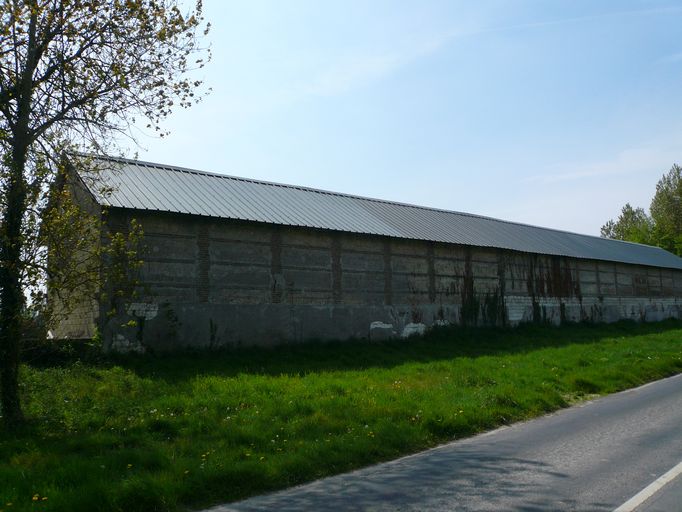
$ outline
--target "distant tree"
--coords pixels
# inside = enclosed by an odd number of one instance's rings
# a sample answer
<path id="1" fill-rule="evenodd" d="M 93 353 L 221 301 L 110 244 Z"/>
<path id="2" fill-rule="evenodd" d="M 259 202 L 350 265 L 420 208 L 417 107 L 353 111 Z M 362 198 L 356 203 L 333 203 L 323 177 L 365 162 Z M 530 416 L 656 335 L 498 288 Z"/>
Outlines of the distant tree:
<path id="1" fill-rule="evenodd" d="M 616 220 L 609 220 L 601 229 L 601 236 L 607 238 L 636 242 L 646 244 L 650 244 L 652 241 L 653 221 L 642 208 L 634 208 L 628 203 L 622 208 L 621 213 Z"/>
<path id="2" fill-rule="evenodd" d="M 654 224 L 654 236 L 656 244 L 678 255 L 682 255 L 682 168 L 676 164 L 657 182 L 656 191 L 650 207 L 651 214 Z"/>
<path id="3" fill-rule="evenodd" d="M 609 221 L 601 227 L 601 237 L 624 240 L 659 246 L 675 254 L 682 256 L 682 168 L 674 163 L 671 168 L 658 182 L 656 186 L 656 192 L 650 206 L 650 216 L 641 208 L 633 208 L 629 203 L 624 206 L 618 219 Z"/>
<path id="4" fill-rule="evenodd" d="M 133 126 L 144 126 L 163 135 L 160 125 L 176 106 L 189 107 L 197 100 L 200 81 L 189 79 L 188 71 L 202 66 L 208 55 L 198 44 L 203 22 L 201 0 L 187 13 L 182 13 L 176 0 L 0 0 L 0 411 L 5 424 L 16 425 L 23 421 L 18 392 L 18 375 L 22 318 L 25 311 L 27 289 L 42 279 L 60 280 L 58 274 L 68 269 L 69 264 L 51 265 L 41 243 L 50 230 L 53 236 L 66 228 L 68 240 L 85 230 L 78 227 L 79 216 L 70 209 L 55 209 L 49 200 L 62 190 L 57 185 L 66 170 L 61 155 L 87 153 L 104 154 L 117 151 L 115 141 L 122 136 L 132 137 Z M 60 223 L 52 216 L 60 214 L 66 221 Z M 81 159 L 71 158 L 71 165 L 78 165 Z"/>

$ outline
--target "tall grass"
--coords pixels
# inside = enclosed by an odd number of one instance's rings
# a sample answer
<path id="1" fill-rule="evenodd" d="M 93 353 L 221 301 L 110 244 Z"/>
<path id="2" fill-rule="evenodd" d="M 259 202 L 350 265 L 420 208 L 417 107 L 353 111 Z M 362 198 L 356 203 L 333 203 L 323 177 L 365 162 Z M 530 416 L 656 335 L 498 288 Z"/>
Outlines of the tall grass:
<path id="1" fill-rule="evenodd" d="M 559 328 L 527 326 L 511 330 L 477 329 L 441 329 L 421 339 L 373 344 L 358 342 L 295 345 L 275 348 L 102 360 L 97 362 L 63 361 L 22 366 L 22 393 L 30 425 L 20 434 L 0 433 L 0 510 L 145 510 L 175 510 L 234 500 L 374 463 L 564 407 L 584 397 L 613 392 L 682 371 L 682 323 L 672 321 L 656 324 L 623 323 L 605 326 L 574 326 Z"/>

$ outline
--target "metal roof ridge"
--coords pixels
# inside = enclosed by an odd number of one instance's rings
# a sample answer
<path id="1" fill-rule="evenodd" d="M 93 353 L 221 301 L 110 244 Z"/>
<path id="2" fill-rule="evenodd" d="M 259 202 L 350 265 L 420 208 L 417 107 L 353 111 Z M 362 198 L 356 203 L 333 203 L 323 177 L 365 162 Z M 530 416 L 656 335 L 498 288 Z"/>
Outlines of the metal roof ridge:
<path id="1" fill-rule="evenodd" d="M 501 219 L 484 215 L 413 204 L 398 201 L 376 198 L 303 186 L 275 182 L 200 170 L 178 166 L 121 157 L 101 156 L 94 156 L 95 159 L 126 163 L 168 171 L 188 173 L 252 183 L 311 192 L 372 202 L 395 205 L 423 210 L 459 215 L 487 220 L 548 231 L 562 233 L 612 242 L 616 242 L 661 250 L 665 252 L 670 252 L 660 247 L 629 241 L 606 238 L 599 236 L 560 229 Z"/>

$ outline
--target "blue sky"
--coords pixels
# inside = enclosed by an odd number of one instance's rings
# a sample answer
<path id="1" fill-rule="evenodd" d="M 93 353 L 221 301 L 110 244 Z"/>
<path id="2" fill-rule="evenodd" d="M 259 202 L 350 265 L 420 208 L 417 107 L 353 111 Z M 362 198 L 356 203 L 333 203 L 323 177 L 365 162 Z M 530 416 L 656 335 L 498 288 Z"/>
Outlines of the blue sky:
<path id="1" fill-rule="evenodd" d="M 660 176 L 682 157 L 682 1 L 493 1 L 299 0 L 204 0 L 205 15 L 213 26 L 209 37 L 214 59 L 200 74 L 213 91 L 199 106 L 174 114 L 166 125 L 173 132 L 167 140 L 141 136 L 138 157 L 144 160 L 473 213 L 596 235 L 600 226 L 627 202 L 647 208 Z"/>

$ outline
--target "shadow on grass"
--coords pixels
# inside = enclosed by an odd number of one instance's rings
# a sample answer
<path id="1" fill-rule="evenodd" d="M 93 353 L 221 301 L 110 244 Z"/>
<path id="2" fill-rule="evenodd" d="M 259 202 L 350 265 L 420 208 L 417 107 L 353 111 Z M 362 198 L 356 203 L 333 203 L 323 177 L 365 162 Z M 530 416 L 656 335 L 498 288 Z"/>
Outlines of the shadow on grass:
<path id="1" fill-rule="evenodd" d="M 394 340 L 377 343 L 364 340 L 310 342 L 269 347 L 246 347 L 187 351 L 170 354 L 150 354 L 143 356 L 126 356 L 114 355 L 107 358 L 85 351 L 92 362 L 105 367 L 117 365 L 134 372 L 140 376 L 175 382 L 194 378 L 198 374 L 230 377 L 241 374 L 280 375 L 294 376 L 322 372 L 363 370 L 373 368 L 390 368 L 412 362 L 421 363 L 458 358 L 474 358 L 493 355 L 518 354 L 545 348 L 594 343 L 604 339 L 658 334 L 682 328 L 682 320 L 667 320 L 654 323 L 640 323 L 625 321 L 609 324 L 573 324 L 560 327 L 528 324 L 512 328 L 482 328 L 446 327 L 433 329 L 425 337 L 406 340 Z M 40 367 L 70 364 L 75 360 L 62 354 L 51 362 L 47 357 L 30 364 Z M 84 351 L 71 349 L 70 354 L 78 360 Z"/>
<path id="2" fill-rule="evenodd" d="M 440 413 L 449 407 L 449 398 L 434 403 L 432 414 L 424 417 L 423 429 L 405 420 L 396 435 L 396 424 L 381 419 L 385 409 L 370 407 L 356 417 L 374 419 L 385 426 L 380 448 L 369 450 L 366 437 L 327 449 L 317 443 L 318 429 L 304 427 L 315 419 L 312 402 L 310 412 L 298 406 L 279 407 L 279 394 L 270 395 L 273 415 L 260 423 L 250 411 L 244 428 L 229 430 L 229 443 L 223 445 L 225 467 L 208 474 L 198 469 L 206 454 L 227 431 L 219 429 L 227 402 L 206 408 L 202 401 L 176 424 L 156 415 L 155 397 L 184 392 L 171 387 L 193 380 L 197 375 L 227 377 L 243 374 L 274 376 L 390 368 L 409 363 L 443 362 L 459 358 L 523 354 L 550 347 L 595 344 L 607 339 L 631 338 L 627 348 L 632 351 L 632 337 L 642 336 L 642 350 L 646 349 L 646 336 L 663 334 L 667 344 L 680 338 L 681 321 L 644 324 L 628 322 L 606 325 L 572 325 L 561 327 L 526 325 L 512 329 L 474 328 L 440 328 L 429 333 L 425 338 L 379 343 L 360 341 L 297 344 L 266 348 L 245 348 L 163 355 L 104 358 L 96 352 L 80 348 L 26 361 L 31 367 L 66 367 L 83 360 L 87 377 L 78 385 L 80 374 L 58 371 L 35 375 L 32 392 L 39 395 L 41 380 L 48 376 L 53 383 L 67 375 L 67 385 L 46 388 L 52 394 L 39 415 L 17 434 L 0 434 L 0 461 L 11 461 L 0 465 L 0 481 L 10 481 L 29 506 L 37 487 L 59 482 L 60 494 L 50 498 L 51 508 L 71 511 L 101 509 L 134 510 L 174 509 L 176 504 L 163 501 L 168 496 L 180 503 L 196 504 L 202 500 L 225 501 L 302 482 L 323 475 L 375 462 L 456 437 L 468 436 L 507 422 L 555 409 L 566 404 L 559 398 L 546 398 L 542 389 L 525 401 L 516 398 L 516 387 L 507 384 L 483 397 L 477 394 L 483 415 L 442 418 Z M 429 459 L 420 470 L 433 486 L 474 479 L 473 469 L 481 470 L 479 482 L 521 471 L 551 473 L 555 468 L 534 466 L 527 461 L 507 459 L 501 467 L 499 461 L 469 453 L 460 460 Z M 237 459 L 244 450 L 272 451 L 266 425 L 283 426 L 289 417 L 304 419 L 297 433 L 305 443 L 303 450 L 287 452 L 285 458 L 271 466 L 261 466 L 259 460 Z M 109 372 L 115 394 L 110 405 L 104 393 L 96 403 L 87 402 L 93 381 L 90 368 L 112 368 L 118 366 L 139 376 L 169 384 L 168 388 L 151 383 L 152 392 L 144 394 L 150 383 L 138 381 L 128 394 L 129 376 L 123 371 Z M 594 391 L 589 371 L 573 383 L 584 392 Z M 391 488 L 396 489 L 416 476 L 396 471 Z M 186 400 L 205 400 L 211 390 L 187 395 Z M 499 482 L 500 496 L 524 490 L 506 486 Z M 354 482 L 361 497 L 367 490 L 361 479 Z M 354 414 L 354 401 L 339 406 Z M 334 383 L 320 385 L 326 396 Z M 619 376 L 618 387 L 631 382 Z M 108 423 L 105 418 L 114 413 L 116 421 Z M 365 496 L 368 507 L 375 505 L 371 497 Z M 93 405 L 100 409 L 93 415 L 88 414 Z M 145 422 L 131 422 L 128 414 Z M 301 403 L 311 401 L 301 392 Z M 337 401 L 328 401 L 329 407 L 337 407 Z M 603 504 L 595 503 L 593 509 L 598 510 Z M 647 375 L 658 375 L 654 368 Z"/>
<path id="3" fill-rule="evenodd" d="M 150 444 L 144 433 L 130 433 L 126 435 L 110 432 L 64 432 L 46 433 L 45 422 L 30 418 L 20 430 L 11 432 L 0 430 L 0 472 L 5 478 L 3 482 L 7 487 L 1 490 L 10 493 L 15 506 L 11 510 L 44 510 L 30 498 L 38 492 L 50 495 L 50 510 L 76 512 L 98 510 L 166 510 L 170 507 L 163 507 L 164 498 L 153 493 L 162 486 L 155 481 L 156 476 L 172 469 L 173 461 L 158 443 Z"/>

